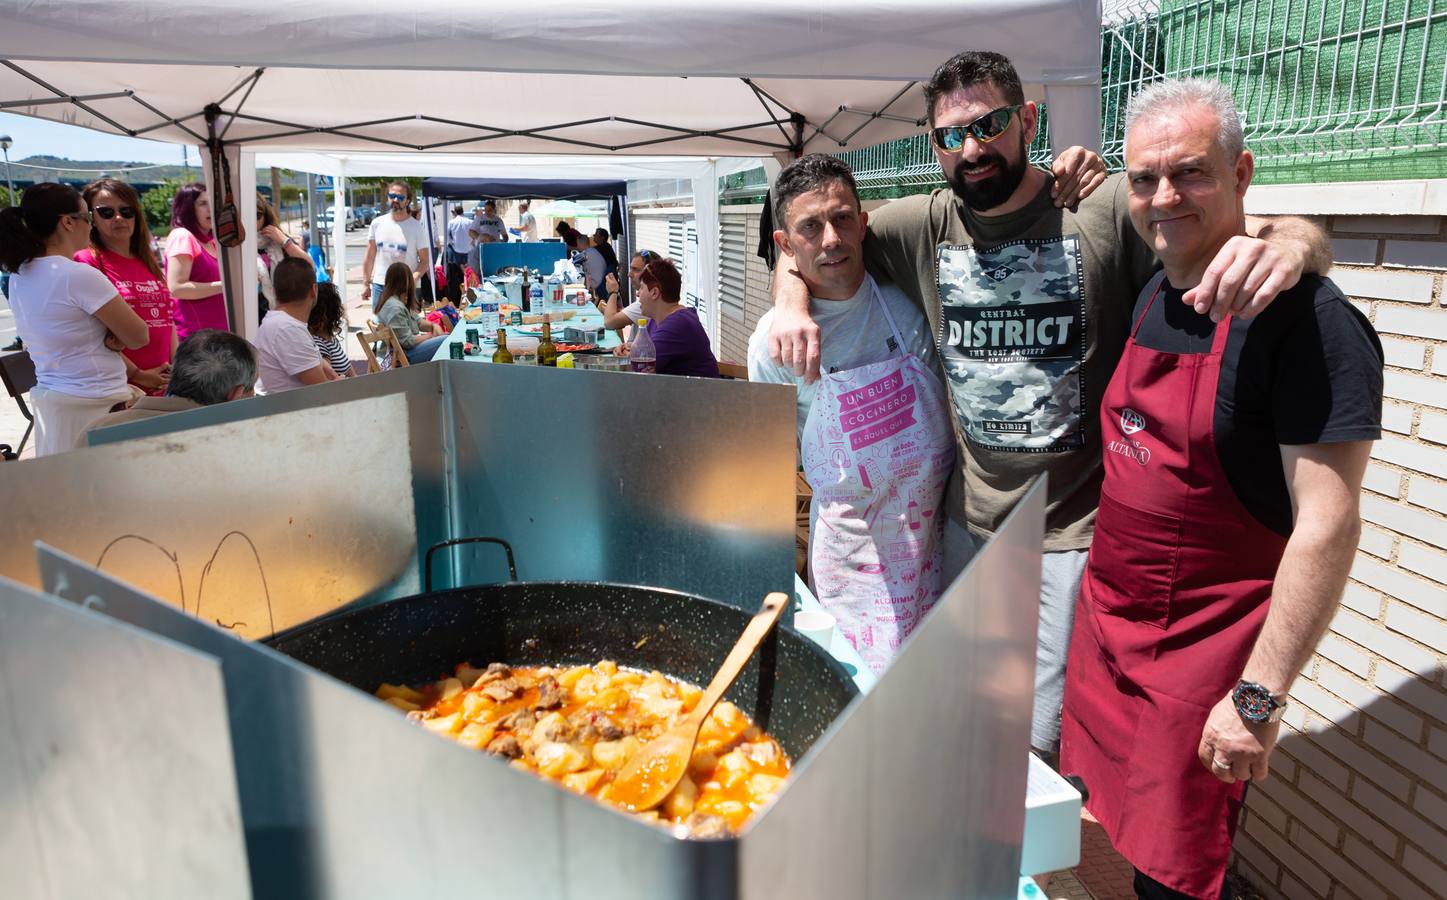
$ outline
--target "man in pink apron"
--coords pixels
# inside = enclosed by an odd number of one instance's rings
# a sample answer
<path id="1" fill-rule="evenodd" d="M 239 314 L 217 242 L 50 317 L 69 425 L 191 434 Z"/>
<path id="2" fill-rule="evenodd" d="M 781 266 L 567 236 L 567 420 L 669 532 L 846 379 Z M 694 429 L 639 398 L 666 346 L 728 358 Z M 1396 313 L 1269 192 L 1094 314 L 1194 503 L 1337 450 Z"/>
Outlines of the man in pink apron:
<path id="1" fill-rule="evenodd" d="M 779 175 L 773 189 L 776 244 L 791 267 L 796 267 L 810 291 L 812 309 L 823 330 L 824 375 L 813 385 L 769 360 L 767 341 L 771 312 L 764 315 L 749 345 L 750 380 L 793 385 L 798 393 L 798 424 L 803 472 L 813 491 L 810 527 L 810 576 L 818 598 L 872 670 L 880 672 L 940 594 L 941 507 L 946 482 L 954 462 L 954 448 L 930 333 L 920 312 L 896 286 L 876 283 L 864 270 L 862 244 L 866 223 L 850 168 L 839 159 L 817 154 L 801 157 Z"/>
<path id="2" fill-rule="evenodd" d="M 1137 895 L 1150 898 L 1225 897 L 1224 875 L 1245 784 L 1266 777 L 1288 691 L 1335 612 L 1359 537 L 1358 495 L 1370 448 L 1380 429 L 1383 354 L 1372 327 L 1331 282 L 1308 274 L 1252 321 L 1199 314 L 1183 301 L 1221 248 L 1245 233 L 1243 198 L 1254 168 L 1229 91 L 1216 82 L 1195 80 L 1154 84 L 1134 98 L 1127 116 L 1126 158 L 1131 222 L 1165 265 L 1139 296 L 1131 336 L 1100 404 L 1105 476 L 1074 626 L 1064 700 L 1061 771 L 1082 776 L 1090 792 L 1087 806 L 1135 869 Z"/>

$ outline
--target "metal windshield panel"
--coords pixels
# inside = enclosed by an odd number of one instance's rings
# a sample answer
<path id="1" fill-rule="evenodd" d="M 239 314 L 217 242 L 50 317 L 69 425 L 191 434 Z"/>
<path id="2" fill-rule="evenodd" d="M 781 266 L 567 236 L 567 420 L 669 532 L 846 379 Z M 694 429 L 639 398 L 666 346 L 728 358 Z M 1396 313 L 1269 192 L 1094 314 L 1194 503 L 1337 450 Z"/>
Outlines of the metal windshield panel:
<path id="1" fill-rule="evenodd" d="M 415 593 L 417 527 L 406 396 L 392 395 L 228 422 L 29 460 L 4 473 L 5 517 L 0 522 L 0 574 L 36 585 L 32 542 L 42 539 L 194 614 L 248 637 L 261 637 L 315 617 L 388 585 Z M 440 453 L 431 468 L 441 469 Z"/>
<path id="2" fill-rule="evenodd" d="M 240 900 L 251 896 L 220 667 L 213 657 L 91 611 L 40 594 L 0 578 L 0 896 L 19 898 L 97 897 L 190 900 L 199 897 Z"/>
<path id="3" fill-rule="evenodd" d="M 798 896 L 845 897 L 1011 897 L 1018 886 L 1033 688 L 1045 488 L 1042 479 L 930 611 L 868 694 L 860 696 L 799 762 L 781 796 L 743 837 L 741 896 L 751 898 Z"/>
<path id="4" fill-rule="evenodd" d="M 484 895 L 564 900 L 729 897 L 734 871 L 735 841 L 688 842 L 492 758 L 435 737 L 373 698 L 259 644 L 239 640 L 68 556 L 41 546 L 43 581 L 73 600 L 99 596 L 106 614 L 216 655 L 221 662 L 253 883 L 258 897 L 316 898 L 320 900 Z M 140 840 L 152 840 L 165 824 L 147 820 L 131 825 Z"/>

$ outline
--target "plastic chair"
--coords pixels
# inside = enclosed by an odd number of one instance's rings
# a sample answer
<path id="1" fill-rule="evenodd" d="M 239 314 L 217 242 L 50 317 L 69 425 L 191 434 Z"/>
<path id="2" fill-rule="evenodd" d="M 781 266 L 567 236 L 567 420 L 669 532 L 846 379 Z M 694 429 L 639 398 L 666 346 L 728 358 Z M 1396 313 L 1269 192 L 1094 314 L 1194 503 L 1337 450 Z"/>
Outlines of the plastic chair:
<path id="1" fill-rule="evenodd" d="M 34 418 L 23 397 L 27 393 L 37 384 L 34 365 L 28 352 L 22 350 L 0 355 L 0 379 L 4 384 L 7 392 L 15 401 L 21 413 L 28 422 L 27 428 L 19 444 L 14 451 L 17 455 L 23 450 L 34 427 Z"/>

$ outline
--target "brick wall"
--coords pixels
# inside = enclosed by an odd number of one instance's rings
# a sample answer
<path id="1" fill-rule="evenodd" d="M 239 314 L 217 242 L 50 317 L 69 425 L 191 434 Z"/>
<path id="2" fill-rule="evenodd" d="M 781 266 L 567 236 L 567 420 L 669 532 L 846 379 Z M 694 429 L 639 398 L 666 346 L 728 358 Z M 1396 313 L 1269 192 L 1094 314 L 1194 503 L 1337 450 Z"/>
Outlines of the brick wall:
<path id="1" fill-rule="evenodd" d="M 1384 436 L 1373 451 L 1362 497 L 1363 534 L 1345 597 L 1330 630 L 1295 686 L 1269 780 L 1252 789 L 1236 844 L 1238 868 L 1270 898 L 1447 897 L 1447 697 L 1443 677 L 1447 643 L 1447 307 L 1447 218 L 1431 216 L 1355 216 L 1325 218 L 1338 264 L 1331 277 L 1374 322 L 1386 354 Z"/>

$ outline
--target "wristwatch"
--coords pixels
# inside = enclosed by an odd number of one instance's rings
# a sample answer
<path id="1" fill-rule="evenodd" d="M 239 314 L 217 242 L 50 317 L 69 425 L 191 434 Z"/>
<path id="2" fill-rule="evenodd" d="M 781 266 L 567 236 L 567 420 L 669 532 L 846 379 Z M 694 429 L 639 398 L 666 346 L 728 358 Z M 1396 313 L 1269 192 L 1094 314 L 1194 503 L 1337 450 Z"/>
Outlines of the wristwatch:
<path id="1" fill-rule="evenodd" d="M 1280 700 L 1263 685 L 1241 679 L 1232 692 L 1232 700 L 1238 713 L 1244 721 L 1254 724 L 1276 723 L 1280 720 L 1288 703 L 1284 695 Z"/>

